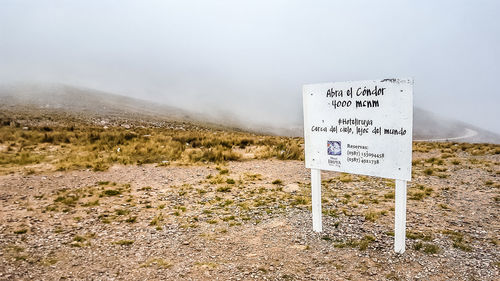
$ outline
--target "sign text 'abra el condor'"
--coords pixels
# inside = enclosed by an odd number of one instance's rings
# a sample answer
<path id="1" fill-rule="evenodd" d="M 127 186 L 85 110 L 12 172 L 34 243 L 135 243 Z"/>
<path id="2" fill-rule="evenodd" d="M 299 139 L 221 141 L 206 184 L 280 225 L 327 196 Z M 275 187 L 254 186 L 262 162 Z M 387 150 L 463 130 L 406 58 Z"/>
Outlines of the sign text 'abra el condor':
<path id="1" fill-rule="evenodd" d="M 320 177 L 320 170 L 327 170 L 396 179 L 396 197 L 404 195 L 404 206 L 398 206 L 398 198 L 396 198 L 396 221 L 402 215 L 400 207 L 404 207 L 404 222 L 406 211 L 406 181 L 411 180 L 412 135 L 413 111 L 413 81 L 409 79 L 385 79 L 374 81 L 357 81 L 304 85 L 303 90 L 304 127 L 305 147 L 305 161 L 306 167 L 312 169 L 312 186 L 319 186 L 319 190 L 313 189 L 313 228 L 317 231 L 321 231 L 321 181 L 317 182 Z M 319 191 L 319 215 L 314 205 L 317 201 Z M 402 249 L 395 250 L 404 253 L 404 236 Z M 396 245 L 400 234 L 396 234 Z M 398 231 L 398 220 L 395 227 Z"/>

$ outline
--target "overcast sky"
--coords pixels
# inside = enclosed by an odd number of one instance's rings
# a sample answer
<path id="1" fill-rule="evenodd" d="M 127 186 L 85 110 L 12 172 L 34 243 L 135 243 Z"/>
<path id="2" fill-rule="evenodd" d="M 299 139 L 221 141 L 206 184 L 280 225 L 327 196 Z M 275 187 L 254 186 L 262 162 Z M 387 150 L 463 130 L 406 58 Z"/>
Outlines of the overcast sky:
<path id="1" fill-rule="evenodd" d="M 88 1 L 0 0 L 0 84 L 24 81 L 59 82 L 98 89 L 206 112 L 235 113 L 241 120 L 267 121 L 286 126 L 302 122 L 301 93 L 303 84 L 352 80 L 367 80 L 392 77 L 415 78 L 414 100 L 416 106 L 500 133 L 500 95 L 497 88 L 500 76 L 500 1 L 400 1 L 255 1 L 220 0 L 138 1 Z"/>

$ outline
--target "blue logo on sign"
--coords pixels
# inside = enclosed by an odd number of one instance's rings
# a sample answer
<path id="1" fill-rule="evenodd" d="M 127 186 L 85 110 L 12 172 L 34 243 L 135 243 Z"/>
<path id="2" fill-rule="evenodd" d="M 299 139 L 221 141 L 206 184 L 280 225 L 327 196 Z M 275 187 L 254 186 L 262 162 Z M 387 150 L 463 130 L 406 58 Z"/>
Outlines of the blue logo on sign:
<path id="1" fill-rule="evenodd" d="M 339 141 L 327 141 L 327 151 L 328 155 L 341 155 L 341 142 Z"/>

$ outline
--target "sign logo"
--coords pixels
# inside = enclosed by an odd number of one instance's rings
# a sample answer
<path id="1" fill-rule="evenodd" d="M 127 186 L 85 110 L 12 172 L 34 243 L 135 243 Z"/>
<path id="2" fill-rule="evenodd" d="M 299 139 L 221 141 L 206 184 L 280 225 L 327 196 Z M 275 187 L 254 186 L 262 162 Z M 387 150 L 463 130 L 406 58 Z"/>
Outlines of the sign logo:
<path id="1" fill-rule="evenodd" d="M 339 141 L 327 141 L 327 151 L 328 155 L 332 155 L 337 156 L 341 155 L 341 142 Z"/>

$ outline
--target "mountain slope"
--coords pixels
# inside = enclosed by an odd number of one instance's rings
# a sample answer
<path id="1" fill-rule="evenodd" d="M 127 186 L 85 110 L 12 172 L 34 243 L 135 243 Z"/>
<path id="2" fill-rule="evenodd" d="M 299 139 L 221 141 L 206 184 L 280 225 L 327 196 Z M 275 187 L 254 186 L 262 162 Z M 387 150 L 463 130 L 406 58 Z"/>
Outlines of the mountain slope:
<path id="1" fill-rule="evenodd" d="M 24 106 L 30 106 L 42 111 L 47 110 L 55 110 L 101 120 L 105 123 L 122 123 L 128 120 L 143 121 L 170 121 L 200 123 L 213 126 L 220 125 L 228 127 L 268 134 L 292 136 L 303 136 L 302 124 L 291 125 L 287 128 L 276 127 L 271 124 L 244 124 L 226 114 L 226 118 L 212 118 L 209 113 L 205 114 L 196 113 L 169 106 L 90 89 L 80 88 L 58 84 L 49 85 L 31 84 L 0 86 L 0 108 L 8 108 L 16 110 Z M 413 136 L 414 140 L 479 142 L 500 143 L 500 136 L 496 134 L 462 122 L 446 119 L 426 110 L 415 107 L 414 112 L 414 123 Z"/>

